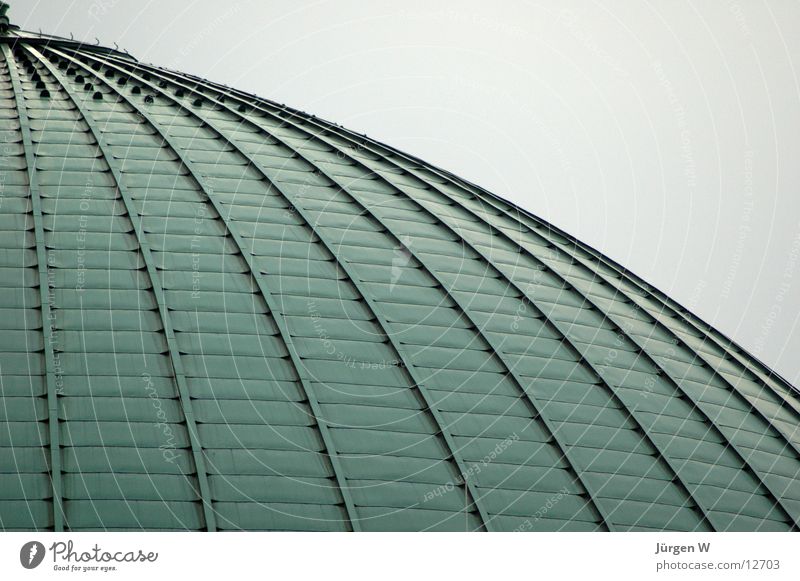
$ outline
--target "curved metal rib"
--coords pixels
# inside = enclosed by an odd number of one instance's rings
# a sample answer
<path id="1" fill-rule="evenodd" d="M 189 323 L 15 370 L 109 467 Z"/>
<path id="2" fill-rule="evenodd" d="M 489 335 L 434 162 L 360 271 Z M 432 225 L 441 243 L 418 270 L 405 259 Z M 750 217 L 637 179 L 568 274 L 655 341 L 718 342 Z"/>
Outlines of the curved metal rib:
<path id="1" fill-rule="evenodd" d="M 59 71 L 32 46 L 25 49 L 42 63 L 59 82 L 87 124 L 103 156 L 111 171 L 127 213 L 135 232 L 146 269 L 152 285 L 168 348 L 171 363 L 178 388 L 179 397 L 185 418 L 198 480 L 200 496 L 207 530 L 216 531 L 216 521 L 211 501 L 204 456 L 200 443 L 190 397 L 183 368 L 165 300 L 163 288 L 154 263 L 149 245 L 144 235 L 140 218 L 132 202 L 129 194 L 102 133 L 79 99 L 72 94 Z"/>
<path id="2" fill-rule="evenodd" d="M 582 249 L 591 254 L 610 268 L 616 271 L 632 284 L 651 295 L 662 305 L 662 309 L 672 313 L 682 320 L 689 326 L 703 335 L 703 341 L 710 340 L 712 344 L 719 347 L 733 358 L 736 365 L 742 370 L 753 373 L 760 378 L 764 388 L 777 397 L 779 401 L 779 406 L 784 408 L 800 422 L 800 391 L 750 354 L 751 361 L 746 361 L 740 352 L 745 350 L 716 330 L 701 322 L 698 317 L 683 307 L 673 305 L 674 301 L 613 261 L 591 249 L 581 245 Z M 705 357 L 695 350 L 698 359 L 714 370 L 713 366 Z M 728 379 L 720 378 L 745 399 L 749 400 L 746 394 L 739 392 Z M 774 386 L 776 379 L 792 397 L 788 397 Z M 796 452 L 800 455 L 800 448 L 792 444 Z M 676 331 L 670 329 L 671 335 L 676 335 Z M 762 417 L 766 417 L 763 413 L 756 410 Z M 644 307 L 654 317 L 653 312 Z M 729 344 L 724 346 L 723 341 Z M 784 438 L 789 439 L 784 433 Z M 755 404 L 751 405 L 755 409 Z"/>
<path id="3" fill-rule="evenodd" d="M 516 211 L 529 219 L 570 240 L 610 268 L 616 271 L 641 289 L 658 298 L 664 306 L 714 342 L 718 346 L 727 350 L 722 341 L 726 341 L 735 348 L 730 350 L 741 368 L 759 375 L 766 387 L 780 399 L 783 406 L 789 408 L 800 420 L 800 402 L 787 398 L 772 385 L 770 380 L 775 378 L 791 393 L 800 396 L 800 391 L 754 356 L 748 353 L 751 361 L 744 360 L 739 351 L 745 351 L 742 347 L 716 329 L 708 330 L 702 327 L 709 327 L 695 315 L 676 303 L 657 289 L 653 288 L 639 277 L 613 260 L 585 244 L 574 239 L 571 235 L 524 209 L 515 207 Z M 497 195 L 450 172 L 427 163 L 409 154 L 390 146 L 369 140 L 382 148 L 413 163 L 424 165 L 441 177 L 460 187 L 479 190 L 484 197 L 495 201 L 504 206 L 509 204 Z M 349 135 L 351 140 L 362 146 L 368 138 L 345 128 L 319 118 L 309 119 L 307 115 L 295 109 L 274 103 L 262 98 L 257 98 L 261 102 L 293 115 L 298 115 L 326 130 L 330 130 Z M 242 101 L 252 105 L 252 96 L 240 91 L 191 75 L 186 75 L 198 82 L 202 82 L 222 92 L 237 95 Z M 513 220 L 521 222 L 519 218 L 503 207 L 494 206 Z M 568 253 L 572 258 L 580 259 L 573 255 Z M 759 372 L 751 368 L 757 367 Z"/>
<path id="4" fill-rule="evenodd" d="M 586 483 L 574 466 L 567 452 L 566 446 L 560 441 L 556 431 L 549 420 L 540 410 L 541 406 L 533 395 L 524 388 L 523 382 L 519 376 L 506 362 L 501 356 L 497 346 L 488 334 L 484 333 L 467 309 L 442 280 L 411 247 L 406 246 L 408 252 L 416 260 L 443 291 L 445 295 L 456 305 L 461 313 L 474 329 L 477 336 L 487 343 L 496 355 L 507 375 L 519 390 L 521 397 L 529 404 L 533 420 L 538 418 L 544 426 L 546 431 L 568 467 L 568 471 L 572 472 L 576 480 L 588 495 L 588 501 L 594 508 L 600 517 L 602 523 L 608 530 L 613 531 L 614 527 L 607 514 L 603 511 L 589 492 Z M 385 230 L 387 235 L 391 237 L 397 244 L 402 245 L 402 241 L 394 234 L 389 226 L 379 218 L 364 204 L 339 180 L 323 169 L 319 169 L 320 173 L 328 179 L 344 192 L 369 216 Z M 287 143 L 274 136 L 272 136 L 293 151 L 297 156 L 311 163 L 308 159 Z M 550 326 L 550 321 L 545 319 L 546 325 Z"/>
<path id="5" fill-rule="evenodd" d="M 675 301 L 666 296 L 611 259 L 579 241 L 575 241 L 570 235 L 523 209 L 516 208 L 517 212 L 570 240 L 610 268 L 616 271 L 636 286 L 659 300 L 664 307 L 676 315 L 719 347 L 732 354 L 740 368 L 754 373 L 760 377 L 765 388 L 769 389 L 796 418 L 800 421 L 800 402 L 795 399 L 788 399 L 770 384 L 770 378 L 777 377 L 787 388 L 790 393 L 800 392 L 754 357 L 752 363 L 745 361 L 739 352 L 744 350 L 718 331 L 703 329 L 703 325 L 692 320 L 698 318 L 688 310 L 671 306 Z M 375 145 L 413 163 L 424 165 L 442 178 L 459 187 L 478 190 L 483 195 L 482 199 L 511 219 L 529 229 L 531 229 L 505 207 L 509 204 L 498 196 L 447 171 L 425 163 L 392 147 L 375 143 Z M 770 424 L 769 419 L 740 391 L 728 380 L 716 372 L 714 366 L 704 357 L 695 351 L 676 335 L 667 325 L 663 325 L 671 335 L 686 346 L 702 362 L 736 393 L 748 402 L 753 410 Z M 303 116 L 307 121 L 325 129 L 352 136 L 350 140 L 363 147 L 366 138 L 348 130 L 317 119 L 308 119 Z M 800 455 L 800 449 L 773 424 L 772 428 Z M 715 335 L 720 335 L 736 349 L 728 349 Z M 587 266 L 581 258 L 562 249 L 569 256 Z M 535 236 L 549 243 L 539 232 L 531 231 Z M 414 172 L 396 163 L 391 162 L 405 171 Z M 648 310 L 655 320 L 656 315 Z M 752 369 L 752 366 L 758 367 L 759 371 Z M 292 110 L 291 114 L 300 114 Z M 452 200 L 462 207 L 460 202 Z M 608 281 L 601 273 L 600 277 Z"/>
<path id="6" fill-rule="evenodd" d="M 774 503 L 797 528 L 797 521 L 780 501 L 780 497 L 770 488 L 757 471 L 747 461 L 743 452 L 725 436 L 721 428 L 700 406 L 699 401 L 689 395 L 658 361 L 654 359 L 643 345 L 631 335 L 623 330 L 620 324 L 613 315 L 605 312 L 601 309 L 584 293 L 578 289 L 553 269 L 547 268 L 551 272 L 566 284 L 588 305 L 598 313 L 602 313 L 604 318 L 611 323 L 613 331 L 620 333 L 636 347 L 638 353 L 660 371 L 681 397 L 689 401 L 693 407 L 714 430 L 714 432 L 730 445 L 731 449 L 745 468 L 763 485 L 765 489 L 774 499 Z M 660 328 L 669 332 L 669 329 L 658 320 L 654 318 L 654 323 Z M 505 234 L 502 230 L 496 229 L 498 233 Z M 513 240 L 509 237 L 505 236 L 509 240 Z"/>
<path id="7" fill-rule="evenodd" d="M 53 330 L 48 282 L 41 199 L 39 191 L 31 133 L 23 92 L 16 67 L 16 62 L 8 45 L 2 43 L 2 49 L 9 71 L 18 113 L 27 167 L 34 225 L 38 269 L 44 350 L 48 409 L 48 423 L 50 447 L 50 467 L 53 502 L 54 529 L 57 533 L 65 530 L 65 517 L 63 501 L 62 466 L 58 409 L 58 393 L 55 374 L 55 359 L 52 334 Z"/>
<path id="8" fill-rule="evenodd" d="M 560 442 L 552 425 L 539 410 L 540 406 L 535 399 L 525 388 L 521 379 L 506 362 L 499 349 L 490 338 L 488 334 L 483 333 L 468 311 L 447 288 L 439 277 L 410 248 L 409 252 L 417 259 L 457 305 L 479 334 L 492 348 L 522 393 L 531 403 L 537 415 L 542 419 L 568 464 L 587 492 L 589 490 L 566 452 L 566 446 Z M 484 253 L 470 245 L 471 249 L 483 259 L 486 264 L 491 266 L 502 278 L 534 307 L 548 326 L 562 337 L 564 343 L 577 358 L 578 362 L 587 366 L 598 376 L 615 401 L 627 411 L 630 418 L 639 428 L 656 451 L 661 453 L 645 428 L 627 409 L 593 364 L 586 360 L 571 340 L 567 336 L 536 304 L 511 278 L 494 265 Z M 423 204 L 403 191 L 402 186 L 393 184 L 377 173 L 381 181 L 402 192 L 428 215 L 437 220 L 449 231 L 461 239 L 464 243 L 469 244 L 455 229 Z M 662 455 L 664 461 L 671 470 L 679 483 L 683 484 L 684 490 L 697 507 L 708 526 L 714 529 L 705 509 L 690 492 L 688 487 L 682 481 L 669 459 Z M 340 152 L 344 157 L 361 166 L 371 173 L 376 173 L 363 163 L 349 155 L 343 150 L 325 139 L 305 131 Z M 609 530 L 613 530 L 612 515 L 603 513 L 594 498 L 589 497 Z M 351 196 L 366 212 L 370 211 L 350 193 L 345 186 L 323 171 L 325 175 Z M 385 224 L 376 217 L 376 219 L 387 231 L 392 232 Z M 291 124 L 294 128 L 299 126 Z"/>
<path id="9" fill-rule="evenodd" d="M 107 86 L 127 102 L 143 116 L 175 154 L 196 182 L 218 215 L 226 230 L 233 240 L 240 254 L 250 270 L 258 288 L 268 307 L 296 371 L 305 396 L 315 416 L 319 430 L 334 472 L 335 479 L 340 490 L 350 525 L 354 531 L 359 531 L 360 527 L 356 514 L 354 502 L 346 485 L 342 467 L 334 447 L 327 425 L 318 420 L 322 417 L 320 405 L 309 385 L 309 379 L 291 338 L 283 316 L 271 292 L 262 277 L 252 263 L 252 256 L 244 250 L 244 242 L 239 234 L 232 229 L 224 217 L 223 210 L 216 201 L 213 191 L 170 137 L 160 131 L 159 126 L 145 110 L 135 104 L 122 93 L 106 82 Z M 91 70 L 78 60 L 55 50 L 53 52 L 83 68 L 87 73 Z"/>
<path id="10" fill-rule="evenodd" d="M 601 523 L 609 530 L 614 530 L 613 523 L 592 497 L 584 480 L 570 459 L 566 446 L 557 435 L 557 432 L 549 420 L 541 411 L 541 405 L 532 394 L 525 389 L 524 384 L 520 377 L 506 362 L 499 354 L 500 352 L 494 342 L 480 327 L 460 300 L 455 296 L 444 282 L 413 249 L 409 248 L 409 253 L 421 264 L 423 268 L 457 307 L 462 314 L 475 330 L 477 336 L 487 343 L 496 354 L 498 359 L 504 368 L 508 376 L 519 390 L 523 400 L 529 405 L 532 412 L 532 419 L 539 418 L 553 443 L 568 466 L 568 471 L 572 472 L 576 480 L 588 495 L 588 501 L 594 508 L 600 517 Z M 319 172 L 344 192 L 369 216 L 385 230 L 387 234 L 398 244 L 403 243 L 392 230 L 352 193 L 348 187 L 325 170 L 319 168 Z M 263 131 L 292 151 L 298 157 L 313 165 L 309 159 L 288 143 L 259 127 L 259 130 Z M 546 317 L 545 322 L 553 331 L 559 332 Z M 457 235 L 448 225 L 444 224 L 447 229 Z M 351 160 L 362 165 L 357 160 Z M 422 209 L 427 212 L 427 208 Z"/>
<path id="11" fill-rule="evenodd" d="M 752 465 L 746 459 L 745 454 L 726 437 L 717 423 L 712 420 L 710 416 L 699 407 L 699 402 L 690 396 L 649 353 L 640 343 L 627 333 L 625 333 L 611 315 L 607 314 L 588 298 L 588 296 L 566 280 L 562 275 L 541 261 L 501 229 L 491 226 L 495 232 L 535 259 L 567 285 L 589 305 L 604 316 L 614 326 L 616 330 L 622 332 L 637 348 L 640 354 L 662 371 L 676 390 L 692 404 L 694 409 L 698 411 L 722 438 L 730 444 L 731 448 L 747 470 L 763 485 L 765 490 L 773 497 L 775 505 L 784 513 L 795 529 L 800 528 L 800 521 L 782 504 L 780 495 L 775 492 L 771 488 Z M 657 326 L 674 337 L 708 366 L 714 374 L 731 387 L 735 393 L 740 393 L 724 377 L 717 373 L 709 363 L 683 341 L 666 325 L 654 315 L 652 317 Z M 481 219 L 477 214 L 438 188 L 435 188 L 440 194 L 477 218 Z M 394 162 L 395 167 L 407 172 L 421 180 L 426 181 L 414 172 Z M 766 417 L 742 395 L 741 397 L 750 404 L 751 409 L 764 418 L 767 424 L 771 425 Z M 788 445 L 793 447 L 791 442 L 778 430 L 774 430 L 786 440 Z M 546 241 L 539 233 L 533 232 L 539 238 Z M 492 203 L 496 210 L 503 211 Z M 522 292 L 521 288 L 517 286 L 518 291 Z M 448 180 L 448 176 L 441 176 Z"/>
<path id="12" fill-rule="evenodd" d="M 705 522 L 710 528 L 714 528 L 708 517 L 707 512 L 694 496 L 686 484 L 680 477 L 676 469 L 670 460 L 665 456 L 661 452 L 649 433 L 633 414 L 626 407 L 619 398 L 616 393 L 593 365 L 586 360 L 577 348 L 560 329 L 560 328 L 547 318 L 541 310 L 537 307 L 544 320 L 563 337 L 565 345 L 569 346 L 574 355 L 597 375 L 610 394 L 612 399 L 628 412 L 628 416 L 637 426 L 646 439 L 660 456 L 662 460 L 673 474 L 679 486 L 683 489 L 687 496 L 696 506 L 702 517 L 700 520 Z M 418 202 L 416 202 L 422 209 L 438 220 L 446 227 L 457 236 L 463 239 L 456 231 Z M 317 135 L 311 133 L 304 129 L 292 124 L 292 126 L 296 127 L 307 134 L 323 142 L 332 147 L 336 148 L 336 145 L 331 143 Z M 455 298 L 451 296 L 454 301 L 473 325 L 480 333 L 480 329 L 471 318 L 466 311 Z M 518 287 L 503 273 L 498 270 L 497 267 L 492 267 L 513 286 L 520 292 L 521 296 L 528 296 Z M 530 396 L 522 386 L 520 379 L 514 375 L 514 379 L 524 395 L 529 397 L 528 398 L 533 405 L 533 401 Z M 344 190 L 356 201 L 358 201 L 345 188 L 332 177 L 326 174 L 328 178 Z M 609 518 L 603 514 L 595 504 L 597 509 L 607 526 L 611 526 Z M 184 88 L 193 91 L 194 89 L 172 79 L 169 80 L 174 84 Z M 450 295 L 443 283 L 438 277 L 431 273 L 431 275 L 446 292 Z M 478 249 L 472 249 L 481 256 L 487 264 L 492 264 Z M 341 152 L 355 163 L 365 167 L 363 163 L 350 157 L 345 152 Z M 510 368 L 499 354 L 495 348 L 499 358 L 510 373 Z M 226 108 L 233 113 L 230 107 L 218 101 L 214 101 L 218 104 Z M 261 131 L 267 132 L 262 128 L 243 118 L 247 122 L 255 126 Z M 375 218 L 387 231 L 392 232 L 381 221 Z M 481 333 L 490 345 L 493 345 L 484 334 Z M 285 145 L 296 152 L 296 150 L 284 142 Z M 578 474 L 573 465 L 571 470 Z M 287 120 L 284 118 L 280 117 L 281 122 Z M 424 262 L 417 258 L 423 266 Z M 407 193 L 406 196 L 413 200 Z M 369 211 L 361 204 L 362 208 Z M 539 416 L 544 419 L 543 414 Z M 430 273 L 430 268 L 426 268 Z M 530 302 L 535 306 L 535 302 Z M 391 186 L 399 188 L 400 186 Z M 551 427 L 551 433 L 554 433 Z M 321 173 L 325 173 L 321 169 Z M 544 265 L 546 269 L 548 265 Z"/>
<path id="13" fill-rule="evenodd" d="M 764 385 L 779 397 L 781 407 L 785 407 L 800 422 L 800 389 L 794 386 L 779 374 L 771 369 L 751 353 L 747 352 L 749 360 L 741 354 L 747 351 L 717 329 L 712 328 L 701 320 L 695 314 L 679 305 L 675 307 L 670 304 L 675 302 L 669 299 L 660 291 L 651 287 L 649 292 L 671 311 L 676 314 L 692 327 L 703 334 L 705 339 L 710 338 L 712 342 L 718 346 L 735 359 L 738 367 L 759 377 Z M 644 288 L 642 282 L 638 277 L 626 271 L 612 261 L 606 259 L 606 263 L 639 287 Z M 778 389 L 778 385 L 789 394 L 788 397 Z"/>
<path id="14" fill-rule="evenodd" d="M 677 316 L 735 358 L 740 368 L 760 376 L 764 385 L 782 401 L 781 405 L 787 408 L 800 420 L 800 390 L 771 369 L 756 357 L 748 353 L 749 360 L 745 360 L 740 352 L 746 352 L 741 346 L 718 330 L 712 328 L 693 313 L 612 259 L 583 243 L 557 227 L 521 208 L 516 208 L 517 213 L 567 239 L 636 286 L 659 300 L 663 307 Z M 435 168 L 436 173 L 452 182 L 462 183 L 468 187 L 480 191 L 482 195 L 496 201 L 495 207 L 513 220 L 522 223 L 521 219 L 505 208 L 507 202 L 480 187 L 439 168 Z M 795 397 L 788 398 L 777 390 L 775 386 L 769 385 L 774 380 L 784 389 Z M 416 163 L 416 158 L 390 148 L 394 153 Z"/>
<path id="15" fill-rule="evenodd" d="M 642 424 L 628 411 L 626 406 L 621 402 L 616 393 L 592 364 L 586 360 L 577 348 L 558 327 L 550 320 L 545 315 L 518 285 L 502 272 L 497 267 L 493 266 L 503 278 L 507 280 L 509 284 L 519 292 L 521 296 L 526 297 L 542 316 L 545 321 L 562 336 L 565 344 L 569 346 L 578 360 L 583 363 L 593 371 L 600 379 L 602 383 L 610 393 L 613 400 L 617 402 L 621 407 L 627 411 L 630 418 L 639 428 L 642 433 L 652 446 L 659 454 L 662 460 L 668 467 L 675 477 L 678 484 L 697 507 L 703 519 L 710 528 L 714 528 L 708 516 L 707 511 L 691 492 L 689 488 L 686 484 L 680 477 L 676 469 L 668 458 L 662 454 L 660 450 Z M 445 287 L 443 283 L 427 266 L 426 269 L 437 282 L 460 308 L 465 315 L 493 349 L 498 353 L 498 357 L 512 376 L 524 395 L 527 397 L 536 410 L 538 408 L 531 397 L 523 387 L 519 378 L 511 372 L 510 366 L 507 365 L 489 338 L 485 334 L 480 333 L 480 329 L 471 318 L 467 312 Z M 313 134 L 302 128 L 292 123 L 292 126 L 338 150 L 354 163 L 366 168 L 365 164 L 353 158 L 339 148 L 335 145 L 315 134 Z M 463 239 L 456 231 L 427 208 L 406 193 L 407 198 L 414 200 L 423 210 L 433 217 L 438 220 L 455 235 Z M 320 170 L 327 177 L 345 191 L 368 212 L 370 211 L 355 198 L 350 193 L 346 188 L 331 176 L 324 171 Z M 473 248 L 476 253 L 483 258 L 487 264 L 492 264 L 484 254 L 477 249 Z M 609 519 L 597 507 L 607 526 L 611 525 Z M 392 231 L 373 215 L 373 216 L 388 232 Z M 287 121 L 282 117 L 278 117 L 268 111 L 266 111 L 282 121 Z M 389 185 L 402 191 L 402 187 L 391 184 Z M 420 263 L 424 265 L 424 261 L 415 256 Z M 578 474 L 573 465 L 571 470 Z M 297 152 L 294 148 L 284 143 L 288 147 Z M 543 421 L 545 416 L 539 414 Z M 550 270 L 548 266 L 544 264 L 542 265 Z M 552 428 L 548 429 L 554 434 Z M 385 178 L 380 177 L 385 182 Z M 560 448 L 564 449 L 560 444 Z M 565 454 L 565 458 L 569 461 Z"/>
<path id="16" fill-rule="evenodd" d="M 695 315 L 618 263 L 582 242 L 576 240 L 569 234 L 525 210 L 520 208 L 515 208 L 517 213 L 569 240 L 596 259 L 645 292 L 657 299 L 666 310 L 674 314 L 732 356 L 741 369 L 752 372 L 759 375 L 765 387 L 779 399 L 781 406 L 787 409 L 800 421 L 800 391 L 749 353 L 750 361 L 744 359 L 739 351 L 746 351 L 716 329 L 712 329 Z M 482 199 L 514 221 L 528 227 L 521 219 L 506 208 L 508 203 L 496 195 L 480 187 L 439 168 L 429 166 L 431 170 L 441 177 L 461 187 L 477 190 L 481 193 Z M 380 146 L 413 163 L 422 163 L 416 158 L 385 145 Z M 788 398 L 771 384 L 774 377 L 794 398 Z M 746 395 L 740 392 L 728 381 L 722 378 L 732 389 L 746 399 Z M 583 263 L 582 258 L 564 250 L 567 255 Z M 705 358 L 698 354 L 698 358 L 712 369 L 715 369 Z M 360 141 L 362 137 L 347 131 Z M 723 340 L 728 342 L 733 348 L 723 345 Z M 538 237 L 545 239 L 541 234 L 534 232 Z M 794 448 L 800 454 L 800 448 Z"/>
<path id="17" fill-rule="evenodd" d="M 656 365 L 660 368 L 660 365 L 659 365 L 652 360 L 652 359 L 646 351 L 645 352 L 641 345 L 639 345 L 636 341 L 632 340 L 631 340 L 634 345 L 636 345 L 641 352 Z M 592 303 L 584 296 L 584 298 L 587 302 L 589 304 L 594 304 Z M 698 507 L 701 511 L 703 510 L 701 505 L 698 503 L 697 502 Z M 576 289 L 574 290 L 583 296 L 583 294 L 579 291 Z M 497 230 L 503 234 L 506 234 L 500 230 Z M 467 208 L 464 209 L 468 211 L 472 211 Z M 439 192 L 443 195 L 447 195 L 442 192 Z M 402 168 L 406 171 L 410 171 L 404 168 Z M 718 426 L 714 425 L 715 428 L 718 428 L 716 427 Z M 567 281 L 565 280 L 564 282 L 566 283 Z M 525 296 L 524 294 L 523 292 L 523 296 Z M 695 406 L 696 408 L 696 404 L 695 402 Z M 659 322 L 660 324 L 660 321 L 656 321 Z M 656 449 L 658 450 L 657 446 Z M 249 101 L 248 104 L 250 104 Z M 609 320 L 611 320 L 610 317 Z M 723 378 L 722 378 L 723 380 L 725 379 Z M 735 388 L 734 391 L 736 391 Z M 692 399 L 690 398 L 689 398 L 690 400 Z M 178 84 L 180 83 L 175 83 Z M 361 162 L 356 162 L 359 163 Z M 773 495 L 774 497 L 774 492 Z M 456 203 L 458 203 L 457 201 Z M 461 207 L 463 207 L 462 205 Z M 545 266 L 547 266 L 546 264 Z M 552 270 L 551 268 L 550 270 Z M 569 284 L 568 282 L 567 284 Z M 572 286 L 571 284 L 570 286 Z M 768 488 L 767 490 L 769 490 Z M 329 144 L 330 146 L 330 143 Z M 513 243 L 513 240 L 512 241 Z M 713 422 L 712 423 L 713 425 Z"/>
<path id="18" fill-rule="evenodd" d="M 433 417 L 465 484 L 471 500 L 466 504 L 474 506 L 486 530 L 492 530 L 491 520 L 480 502 L 473 483 L 465 476 L 469 473 L 453 440 L 445 426 L 446 424 L 433 403 L 431 398 L 416 372 L 401 349 L 398 342 L 389 331 L 389 323 L 376 304 L 375 299 L 362 289 L 347 263 L 338 258 L 337 254 L 326 240 L 317 232 L 320 242 L 335 259 L 339 266 L 368 305 L 372 314 L 379 321 L 382 331 L 410 375 L 429 412 Z M 212 120 L 201 118 L 203 122 L 234 147 L 291 205 L 307 224 L 312 226 L 313 222 L 304 209 L 294 203 L 291 197 L 272 181 L 260 165 L 245 152 L 238 148 Z M 172 101 L 190 114 L 197 117 L 196 113 L 171 97 L 168 93 L 139 76 L 111 63 L 107 60 L 93 59 L 124 72 Z M 197 92 L 191 87 L 172 81 L 174 84 L 192 92 Z M 225 108 L 235 115 L 239 116 L 223 103 L 215 102 L 220 106 Z M 255 126 L 258 130 L 263 132 L 262 128 Z"/>
<path id="19" fill-rule="evenodd" d="M 743 465 L 758 481 L 772 497 L 775 505 L 785 514 L 794 529 L 800 529 L 800 517 L 794 516 L 781 500 L 781 495 L 772 489 L 758 471 L 746 458 L 746 453 L 725 437 L 721 429 L 700 406 L 698 401 L 693 398 L 680 386 L 637 340 L 623 331 L 625 335 L 653 365 L 660 369 L 673 385 L 706 419 L 714 429 L 730 446 L 735 455 L 739 458 Z M 647 310 L 657 327 L 664 331 L 687 349 L 710 370 L 712 374 L 725 384 L 749 406 L 751 410 L 761 417 L 770 429 L 774 431 L 781 440 L 800 457 L 800 451 L 789 438 L 770 421 L 768 417 L 729 381 L 723 376 L 701 355 L 678 336 L 676 332 L 663 322 L 660 315 Z M 558 276 L 598 312 L 602 313 L 618 330 L 622 331 L 620 326 L 611 315 L 605 313 L 581 291 L 572 285 L 562 276 L 552 271 Z M 569 253 L 563 253 L 578 261 L 584 266 L 591 269 L 583 260 Z M 502 208 L 490 203 L 496 209 L 511 217 L 509 213 Z M 546 238 L 531 229 L 533 234 L 543 241 L 547 242 Z M 497 229 L 505 238 L 513 242 L 513 239 L 501 230 Z M 602 274 L 597 274 L 598 277 L 614 288 Z M 530 252 L 517 244 L 520 249 L 532 256 Z M 651 292 L 638 284 L 636 285 L 647 293 Z M 637 299 L 626 296 L 630 300 L 638 304 Z M 446 196 L 455 203 L 461 204 L 449 196 Z M 466 210 L 474 215 L 472 211 L 460 204 Z M 448 180 L 447 176 L 441 176 Z"/>
<path id="20" fill-rule="evenodd" d="M 740 354 L 744 349 L 716 329 L 711 333 L 701 327 L 707 326 L 694 314 L 680 306 L 671 306 L 676 302 L 657 289 L 653 288 L 639 277 L 608 257 L 583 243 L 574 239 L 569 234 L 522 208 L 515 208 L 518 213 L 560 235 L 572 241 L 578 246 L 643 290 L 658 298 L 663 305 L 713 341 L 718 346 L 724 349 L 723 340 L 731 344 L 735 348 L 730 350 L 741 368 L 759 375 L 767 388 L 771 390 L 800 420 L 800 402 L 787 398 L 771 385 L 769 379 L 776 378 L 789 392 L 800 396 L 799 390 L 755 357 L 749 354 L 751 361 L 745 361 Z M 390 151 L 395 155 L 416 164 L 422 164 L 441 177 L 460 187 L 479 190 L 483 196 L 506 206 L 507 202 L 495 194 L 447 171 L 422 161 L 411 155 L 384 144 L 380 144 L 369 140 L 383 149 Z M 258 97 L 260 102 L 293 115 L 298 115 L 324 129 L 348 135 L 350 140 L 362 146 L 366 137 L 345 128 L 319 118 L 310 119 L 300 111 Z M 185 75 L 223 93 L 238 96 L 241 101 L 253 105 L 251 95 L 201 78 L 194 75 Z M 522 221 L 505 208 L 494 206 L 513 220 Z M 753 370 L 751 366 L 757 367 L 760 371 Z M 568 253 L 573 259 L 577 257 Z M 714 336 L 719 335 L 721 339 Z"/>

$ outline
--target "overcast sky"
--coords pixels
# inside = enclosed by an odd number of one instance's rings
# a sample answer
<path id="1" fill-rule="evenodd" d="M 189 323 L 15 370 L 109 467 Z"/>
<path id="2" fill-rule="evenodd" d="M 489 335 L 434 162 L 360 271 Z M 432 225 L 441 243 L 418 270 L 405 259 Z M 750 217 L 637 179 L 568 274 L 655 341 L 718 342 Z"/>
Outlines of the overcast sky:
<path id="1" fill-rule="evenodd" d="M 559 226 L 633 270 L 750 350 L 796 385 L 800 385 L 800 193 L 800 3 L 787 0 L 579 2 L 510 1 L 498 2 L 235 0 L 217 1 L 11 0 L 11 20 L 27 29 L 112 45 L 116 42 L 140 60 L 196 74 L 311 112 L 398 147 L 474 181 Z"/>

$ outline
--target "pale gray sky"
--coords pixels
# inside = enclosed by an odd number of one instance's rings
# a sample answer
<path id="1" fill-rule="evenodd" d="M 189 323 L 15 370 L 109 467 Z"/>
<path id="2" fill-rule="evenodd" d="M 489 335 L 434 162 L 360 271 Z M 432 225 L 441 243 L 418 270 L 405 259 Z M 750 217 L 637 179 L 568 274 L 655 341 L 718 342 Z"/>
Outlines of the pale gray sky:
<path id="1" fill-rule="evenodd" d="M 800 385 L 800 83 L 800 4 L 793 1 L 511 1 L 497 2 L 233 0 L 224 1 L 12 0 L 10 17 L 23 28 L 120 46 L 142 60 L 192 73 L 286 103 L 367 134 L 451 170 L 538 214 L 632 269 L 746 347 L 796 385 Z"/>

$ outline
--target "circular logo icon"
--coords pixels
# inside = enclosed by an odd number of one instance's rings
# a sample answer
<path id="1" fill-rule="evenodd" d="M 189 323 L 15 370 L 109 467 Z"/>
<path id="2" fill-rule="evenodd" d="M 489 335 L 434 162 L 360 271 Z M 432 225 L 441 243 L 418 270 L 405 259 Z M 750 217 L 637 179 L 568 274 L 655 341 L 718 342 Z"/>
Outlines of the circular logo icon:
<path id="1" fill-rule="evenodd" d="M 23 545 L 20 551 L 20 561 L 23 567 L 27 569 L 33 569 L 40 565 L 44 558 L 46 551 L 44 545 L 37 541 L 30 541 Z"/>

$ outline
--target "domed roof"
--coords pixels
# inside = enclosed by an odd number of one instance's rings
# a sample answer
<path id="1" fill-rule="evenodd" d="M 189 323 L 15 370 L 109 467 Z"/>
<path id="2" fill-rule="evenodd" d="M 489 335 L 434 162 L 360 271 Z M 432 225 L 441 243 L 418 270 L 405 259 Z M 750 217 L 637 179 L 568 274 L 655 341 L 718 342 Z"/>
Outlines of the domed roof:
<path id="1" fill-rule="evenodd" d="M 0 123 L 3 135 L 0 182 L 0 528 L 38 530 L 134 529 L 165 530 L 791 530 L 800 524 L 800 398 L 792 387 L 747 353 L 666 296 L 597 251 L 514 205 L 437 167 L 320 118 L 209 81 L 138 62 L 118 51 L 3 27 L 0 72 Z"/>

